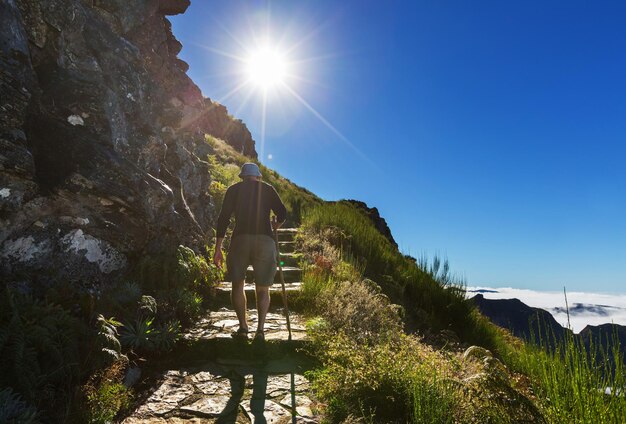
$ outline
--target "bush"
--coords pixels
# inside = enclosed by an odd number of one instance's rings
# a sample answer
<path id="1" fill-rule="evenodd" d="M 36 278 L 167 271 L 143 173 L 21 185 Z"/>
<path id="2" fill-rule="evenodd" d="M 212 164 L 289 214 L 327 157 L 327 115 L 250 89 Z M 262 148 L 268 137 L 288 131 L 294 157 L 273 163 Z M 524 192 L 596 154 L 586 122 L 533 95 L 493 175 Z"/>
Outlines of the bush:
<path id="1" fill-rule="evenodd" d="M 120 284 L 112 290 L 111 295 L 113 299 L 120 307 L 124 309 L 128 306 L 137 302 L 141 298 L 142 292 L 141 288 L 139 284 L 135 282 L 125 282 Z"/>
<path id="2" fill-rule="evenodd" d="M 75 384 L 79 376 L 79 343 L 88 333 L 85 326 L 61 307 L 14 293 L 7 289 L 0 295 L 0 377 L 0 387 L 10 387 L 25 397 L 26 401 L 37 406 L 45 406 L 51 409 L 65 404 L 70 387 Z"/>
<path id="3" fill-rule="evenodd" d="M 197 254 L 192 250 L 182 245 L 178 247 L 176 258 L 178 266 L 177 269 L 177 280 L 172 286 L 172 288 L 188 288 L 206 298 L 210 297 L 212 289 L 222 277 L 222 272 L 218 268 L 211 264 L 202 256 Z"/>
<path id="4" fill-rule="evenodd" d="M 376 284 L 367 284 L 363 282 L 343 282 L 330 289 L 323 292 L 320 297 L 320 311 L 332 330 L 341 332 L 358 342 L 370 342 L 397 337 L 402 333 L 402 327 L 399 315 L 386 297 L 374 288 Z"/>
<path id="5" fill-rule="evenodd" d="M 155 350 L 163 352 L 171 350 L 180 337 L 180 330 L 181 326 L 179 321 L 175 320 L 171 320 L 158 325 L 153 335 L 152 339 Z"/>
<path id="6" fill-rule="evenodd" d="M 103 315 L 99 315 L 96 320 L 96 336 L 94 340 L 96 348 L 96 360 L 94 360 L 94 367 L 99 368 L 111 365 L 113 362 L 125 359 L 124 355 L 121 354 L 121 344 L 118 338 L 117 328 L 123 325 L 119 322 L 114 319 L 116 318 L 105 319 Z"/>
<path id="7" fill-rule="evenodd" d="M 415 338 L 404 336 L 396 342 L 378 343 L 374 345 L 355 344 L 351 338 L 342 333 L 338 333 L 331 337 L 316 340 L 324 367 L 310 374 L 313 380 L 313 386 L 320 398 L 328 404 L 327 413 L 331 422 L 341 422 L 351 416 L 358 416 L 368 421 L 379 423 L 394 422 L 418 422 L 429 423 L 450 422 L 455 413 L 456 403 L 455 393 L 449 385 L 437 383 L 448 380 L 447 375 L 450 371 L 446 362 L 434 352 L 418 342 Z"/>
<path id="8" fill-rule="evenodd" d="M 183 323 L 190 324 L 202 314 L 202 297 L 195 293 L 187 289 L 179 289 L 174 292 L 173 297 L 173 301 L 175 304 L 175 310 L 177 318 Z"/>
<path id="9" fill-rule="evenodd" d="M 86 407 L 82 412 L 82 421 L 97 424 L 103 424 L 112 422 L 116 415 L 122 410 L 127 409 L 130 405 L 132 399 L 132 395 L 129 389 L 125 387 L 122 383 L 126 362 L 120 361 L 114 363 L 110 366 L 95 373 L 83 387 L 83 392 L 86 398 Z"/>
<path id="10" fill-rule="evenodd" d="M 99 388 L 97 392 L 88 398 L 91 409 L 90 423 L 110 423 L 116 415 L 120 409 L 127 408 L 130 403 L 130 398 L 127 387 L 120 383 L 110 383 L 106 382 Z"/>
<path id="11" fill-rule="evenodd" d="M 135 321 L 125 322 L 120 332 L 120 342 L 126 347 L 141 352 L 145 352 L 154 350 L 154 334 L 153 318 L 137 318 Z"/>
<path id="12" fill-rule="evenodd" d="M 38 414 L 35 408 L 24 401 L 19 394 L 15 393 L 11 388 L 5 388 L 0 390 L 0 423 L 13 423 L 30 424 L 39 423 Z"/>
<path id="13" fill-rule="evenodd" d="M 120 341 L 126 347 L 131 349 L 136 353 L 147 353 L 157 351 L 161 352 L 171 350 L 180 335 L 180 322 L 176 320 L 157 321 L 157 304 L 155 299 L 150 296 L 143 295 L 138 303 L 134 320 L 125 321 L 120 332 Z"/>

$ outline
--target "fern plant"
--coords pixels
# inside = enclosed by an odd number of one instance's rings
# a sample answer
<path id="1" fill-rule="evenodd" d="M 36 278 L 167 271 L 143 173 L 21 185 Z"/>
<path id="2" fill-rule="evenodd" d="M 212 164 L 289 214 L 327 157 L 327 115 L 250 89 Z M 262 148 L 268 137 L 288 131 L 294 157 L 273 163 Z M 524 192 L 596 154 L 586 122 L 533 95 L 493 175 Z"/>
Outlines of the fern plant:
<path id="1" fill-rule="evenodd" d="M 0 387 L 11 387 L 23 395 L 26 400 L 34 404 L 46 404 L 50 407 L 57 399 L 53 397 L 63 392 L 58 388 L 66 387 L 76 380 L 79 370 L 79 342 L 85 330 L 84 326 L 61 307 L 13 293 L 6 288 L 0 297 L 0 382 Z M 50 398 L 41 397 L 42 393 L 46 393 Z"/>
<path id="2" fill-rule="evenodd" d="M 118 338 L 117 326 L 118 327 L 122 326 L 122 323 L 118 321 L 113 317 L 106 319 L 101 313 L 96 319 L 97 333 L 95 338 L 95 342 L 97 350 L 97 367 L 105 366 L 109 365 L 118 360 L 124 358 L 121 352 L 121 344 Z"/>
<path id="3" fill-rule="evenodd" d="M 17 423 L 30 424 L 39 423 L 38 414 L 35 408 L 24 401 L 19 394 L 15 393 L 11 388 L 5 388 L 0 391 L 0 423 Z"/>

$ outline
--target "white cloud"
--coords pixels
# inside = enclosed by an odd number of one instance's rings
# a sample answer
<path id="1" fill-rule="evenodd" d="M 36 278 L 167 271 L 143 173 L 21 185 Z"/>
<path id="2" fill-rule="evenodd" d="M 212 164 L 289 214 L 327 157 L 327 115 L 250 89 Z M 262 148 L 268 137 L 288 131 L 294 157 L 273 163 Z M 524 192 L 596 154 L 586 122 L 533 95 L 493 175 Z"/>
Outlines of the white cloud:
<path id="1" fill-rule="evenodd" d="M 613 323 L 626 326 L 626 295 L 618 294 L 607 294 L 580 292 L 568 292 L 567 297 L 570 314 L 570 325 L 573 331 L 578 333 L 587 325 L 598 325 L 606 323 Z M 567 326 L 567 315 L 565 307 L 565 298 L 563 292 L 545 292 L 513 288 L 467 287 L 467 296 L 472 297 L 476 294 L 475 290 L 487 290 L 481 294 L 487 299 L 506 299 L 517 298 L 527 305 L 547 310 L 562 326 Z"/>

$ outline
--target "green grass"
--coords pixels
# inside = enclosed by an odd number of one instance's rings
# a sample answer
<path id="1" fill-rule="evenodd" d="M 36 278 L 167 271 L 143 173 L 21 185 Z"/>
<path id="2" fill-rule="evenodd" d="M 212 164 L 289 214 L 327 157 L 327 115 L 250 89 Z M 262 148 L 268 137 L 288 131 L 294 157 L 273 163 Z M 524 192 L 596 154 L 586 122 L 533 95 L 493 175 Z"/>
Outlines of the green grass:
<path id="1" fill-rule="evenodd" d="M 540 347 L 526 345 L 519 352 L 516 359 L 519 369 L 530 377 L 538 397 L 539 406 L 551 423 L 622 423 L 626 414 L 626 398 L 623 391 L 626 386 L 626 373 L 623 356 L 619 352 L 619 347 L 616 339 L 614 349 L 608 352 L 592 345 L 587 347 L 577 338 L 567 337 L 564 342 L 550 344 L 557 347 L 548 350 L 544 340 L 540 340 Z M 613 388 L 613 394 L 604 394 L 607 388 Z"/>
<path id="2" fill-rule="evenodd" d="M 300 242 L 304 247 L 305 270 L 303 290 L 294 300 L 308 316 L 318 316 L 311 321 L 312 347 L 323 364 L 312 376 L 317 393 L 326 404 L 329 421 L 444 423 L 451 422 L 482 422 L 486 423 L 539 422 L 561 423 L 618 422 L 626 413 L 623 396 L 607 396 L 600 391 L 602 387 L 624 387 L 624 371 L 619 367 L 617 374 L 592 367 L 583 348 L 570 343 L 552 354 L 525 345 L 491 323 L 465 299 L 464 282 L 454 277 L 445 262 L 421 258 L 417 262 L 405 256 L 382 235 L 363 212 L 345 202 L 327 203 L 261 165 L 264 180 L 274 186 L 288 207 L 290 225 L 302 224 Z M 459 383 L 473 365 L 459 363 L 458 358 L 433 350 L 413 336 L 405 336 L 397 327 L 386 333 L 381 327 L 393 327 L 383 311 L 385 302 L 376 302 L 382 294 L 403 307 L 398 310 L 407 330 L 433 336 L 443 330 L 453 330 L 463 343 L 483 346 L 494 352 L 508 367 L 507 374 L 525 382 L 527 386 L 514 380 L 499 381 L 489 376 L 470 383 Z M 244 162 L 250 161 L 219 140 L 211 139 L 215 157 L 210 160 L 213 183 L 210 190 L 218 205 L 227 187 L 238 181 L 237 171 Z M 365 289 L 360 281 L 367 278 L 375 281 L 383 293 Z M 362 316 L 363 308 L 379 310 L 367 316 Z M 359 337 L 377 332 L 379 337 Z M 537 397 L 525 391 L 532 388 Z"/>
<path id="3" fill-rule="evenodd" d="M 324 366 L 313 373 L 314 385 L 320 397 L 327 402 L 330 422 L 355 419 L 367 422 L 389 422 L 574 423 L 621 423 L 626 415 L 626 374 L 617 342 L 614 350 L 602 352 L 597 346 L 585 347 L 578 338 L 569 338 L 562 344 L 544 341 L 542 347 L 527 345 L 495 326 L 464 299 L 462 285 L 451 276 L 447 265 L 441 262 L 413 261 L 403 256 L 372 225 L 368 218 L 348 203 L 323 204 L 305 214 L 300 237 L 305 259 L 311 264 L 304 274 L 303 296 L 313 312 L 322 317 L 311 321 L 310 330 Z M 402 303 L 408 316 L 406 321 L 421 320 L 417 328 L 429 330 L 452 329 L 467 343 L 481 345 L 491 350 L 503 361 L 492 375 L 483 370 L 467 381 L 462 379 L 474 365 L 461 363 L 454 356 L 426 355 L 428 349 L 418 340 L 403 335 L 398 328 L 383 336 L 390 323 L 372 325 L 367 318 L 372 315 L 380 323 L 380 316 L 369 311 L 382 309 L 385 305 L 373 302 L 376 291 L 364 291 L 359 279 L 364 277 L 373 278 L 393 301 Z M 348 283 L 340 283 L 338 269 L 357 262 Z M 613 394 L 604 394 L 604 388 L 613 388 Z M 359 337 L 376 332 L 380 337 Z M 393 334 L 403 338 L 399 344 Z M 421 366 L 430 360 L 430 367 Z M 391 402 L 394 410 L 386 408 Z"/>
<path id="4" fill-rule="evenodd" d="M 313 330 L 313 338 L 324 367 L 310 374 L 317 394 L 327 405 L 326 414 L 330 422 L 341 422 L 349 417 L 358 418 L 377 423 L 397 422 L 436 423 L 451 422 L 454 410 L 459 407 L 455 391 L 445 383 L 446 375 L 451 374 L 451 367 L 442 357 L 410 336 L 401 336 L 396 340 L 382 340 L 372 343 L 359 343 L 341 331 L 335 332 L 332 327 L 316 325 L 324 330 L 317 336 Z"/>
<path id="5" fill-rule="evenodd" d="M 341 202 L 321 205 L 311 209 L 303 216 L 303 231 L 320 232 L 328 228 L 335 228 L 333 244 L 339 247 L 342 256 L 355 258 L 363 270 L 363 275 L 373 280 L 381 286 L 385 294 L 394 302 L 402 305 L 406 309 L 408 329 L 436 333 L 442 330 L 452 330 L 463 340 L 469 343 L 481 345 L 491 349 L 497 349 L 503 346 L 498 332 L 492 325 L 476 316 L 473 305 L 465 299 L 464 283 L 451 277 L 446 267 L 434 266 L 424 269 L 415 262 L 398 251 L 374 226 L 366 215 L 350 204 Z"/>

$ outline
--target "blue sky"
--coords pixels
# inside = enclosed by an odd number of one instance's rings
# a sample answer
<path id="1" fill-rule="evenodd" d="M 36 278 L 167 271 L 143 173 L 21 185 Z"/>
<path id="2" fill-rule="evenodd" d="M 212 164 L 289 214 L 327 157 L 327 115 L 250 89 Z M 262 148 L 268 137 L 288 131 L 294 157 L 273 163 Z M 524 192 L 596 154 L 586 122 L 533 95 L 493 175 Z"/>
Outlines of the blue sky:
<path id="1" fill-rule="evenodd" d="M 625 293 L 626 288 L 626 2 L 556 1 L 552 2 L 452 1 L 397 1 L 392 3 L 360 0 L 334 1 L 194 1 L 185 14 L 171 18 L 174 34 L 184 45 L 180 57 L 191 65 L 188 73 L 206 95 L 225 104 L 231 113 L 248 124 L 265 164 L 326 199 L 357 198 L 381 210 L 402 250 L 415 256 L 437 254 L 448 257 L 452 268 L 472 285 L 505 286 L 542 290 L 588 290 Z M 288 50 L 288 60 L 293 62 L 287 84 L 307 106 L 286 88 L 269 94 L 264 121 L 262 94 L 247 87 L 230 94 L 243 80 L 241 63 L 231 56 L 242 57 L 266 37 L 280 50 Z"/>

